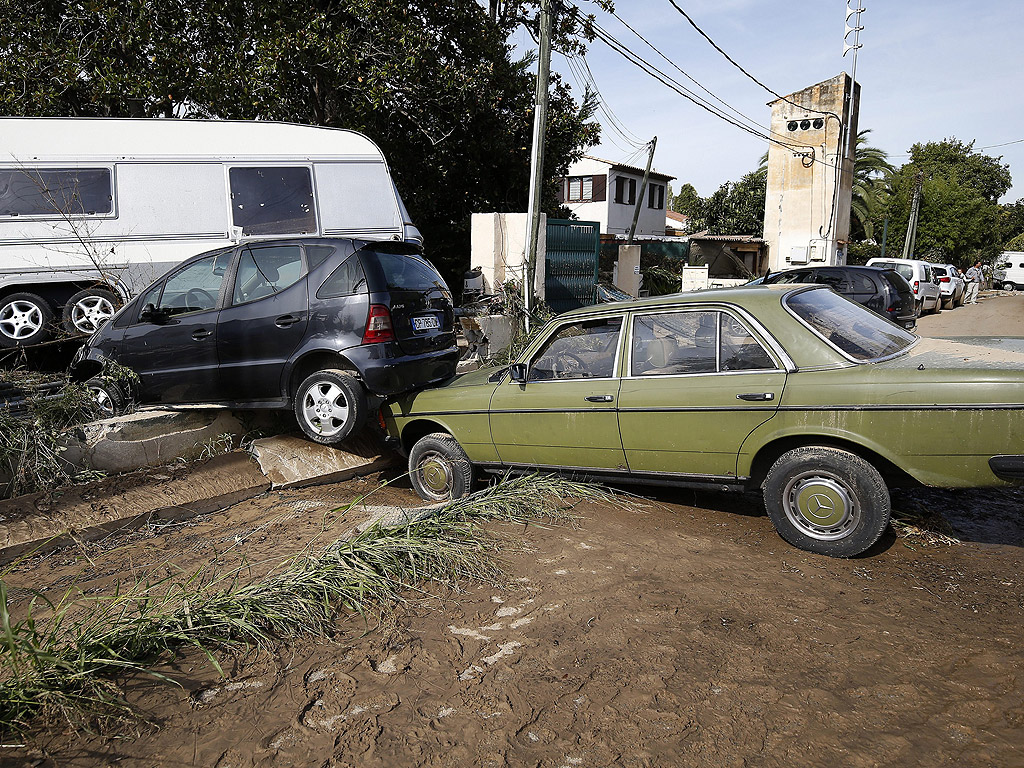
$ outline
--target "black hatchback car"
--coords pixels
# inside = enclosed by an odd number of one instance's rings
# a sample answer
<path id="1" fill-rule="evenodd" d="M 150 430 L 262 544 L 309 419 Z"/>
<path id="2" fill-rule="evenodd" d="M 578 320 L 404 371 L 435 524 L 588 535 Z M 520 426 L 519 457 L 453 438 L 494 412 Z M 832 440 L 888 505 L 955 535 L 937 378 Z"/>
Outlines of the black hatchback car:
<path id="1" fill-rule="evenodd" d="M 906 280 L 894 270 L 872 267 L 848 266 L 825 266 L 798 268 L 771 274 L 761 280 L 761 284 L 817 283 L 828 286 L 835 291 L 908 329 L 915 329 L 917 316 L 912 288 Z"/>
<path id="2" fill-rule="evenodd" d="M 131 395 L 143 403 L 214 403 L 244 408 L 292 409 L 303 432 L 316 443 L 333 444 L 345 439 L 364 423 L 373 401 L 425 386 L 453 376 L 458 358 L 451 294 L 440 275 L 412 244 L 396 242 L 373 242 L 336 238 L 255 241 L 198 255 L 175 268 L 126 305 L 92 336 L 72 361 L 73 378 L 89 382 L 99 398 L 116 407 L 127 394 L 102 374 L 108 360 L 132 369 L 140 378 Z"/>

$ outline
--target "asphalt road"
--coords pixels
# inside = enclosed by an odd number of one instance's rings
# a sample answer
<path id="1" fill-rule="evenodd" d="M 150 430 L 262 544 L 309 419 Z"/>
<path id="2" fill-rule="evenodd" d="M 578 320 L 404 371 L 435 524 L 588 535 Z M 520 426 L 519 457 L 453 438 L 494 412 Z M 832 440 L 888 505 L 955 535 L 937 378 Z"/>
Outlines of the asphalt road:
<path id="1" fill-rule="evenodd" d="M 1024 292 L 986 292 L 980 297 L 978 305 L 967 305 L 935 314 L 922 316 L 918 321 L 917 334 L 926 337 L 976 336 L 1015 336 L 1024 337 Z"/>

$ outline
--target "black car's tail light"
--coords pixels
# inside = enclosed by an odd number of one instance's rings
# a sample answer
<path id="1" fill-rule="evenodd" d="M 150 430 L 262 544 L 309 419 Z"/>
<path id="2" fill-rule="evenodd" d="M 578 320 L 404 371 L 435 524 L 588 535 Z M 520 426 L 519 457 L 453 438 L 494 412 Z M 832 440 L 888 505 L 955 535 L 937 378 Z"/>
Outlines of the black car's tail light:
<path id="1" fill-rule="evenodd" d="M 395 337 L 391 317 L 389 310 L 385 305 L 374 304 L 370 306 L 367 322 L 362 341 L 363 344 L 394 341 Z"/>

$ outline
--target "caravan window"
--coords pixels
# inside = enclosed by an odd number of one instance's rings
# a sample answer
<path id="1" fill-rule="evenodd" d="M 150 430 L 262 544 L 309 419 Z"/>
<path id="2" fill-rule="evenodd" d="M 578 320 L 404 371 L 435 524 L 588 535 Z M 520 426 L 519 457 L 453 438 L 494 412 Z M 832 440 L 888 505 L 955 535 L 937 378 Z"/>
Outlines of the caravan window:
<path id="1" fill-rule="evenodd" d="M 18 169 L 0 169 L 0 216 L 41 216 L 58 218 L 65 215 L 86 216 L 107 215 L 113 212 L 113 202 L 111 170 L 107 168 L 75 169 L 43 169 L 22 168 Z"/>
<path id="2" fill-rule="evenodd" d="M 305 167 L 236 167 L 229 170 L 233 222 L 236 227 L 241 227 L 243 235 L 311 234 L 317 232 L 311 170 Z"/>

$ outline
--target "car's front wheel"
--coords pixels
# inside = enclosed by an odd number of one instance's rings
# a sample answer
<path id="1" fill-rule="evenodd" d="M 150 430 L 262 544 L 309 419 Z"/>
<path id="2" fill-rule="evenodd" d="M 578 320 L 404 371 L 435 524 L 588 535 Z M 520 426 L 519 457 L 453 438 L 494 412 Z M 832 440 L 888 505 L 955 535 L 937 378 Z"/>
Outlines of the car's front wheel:
<path id="1" fill-rule="evenodd" d="M 879 539 L 889 522 L 891 511 L 890 495 L 883 479 L 877 469 L 861 457 L 844 450 L 822 446 L 810 446 L 791 450 L 780 456 L 769 471 L 762 488 L 766 509 L 776 529 L 782 538 L 801 549 L 834 557 L 853 557 L 866 551 Z"/>
<path id="2" fill-rule="evenodd" d="M 419 439 L 413 446 L 409 455 L 409 469 L 411 481 L 416 492 L 424 499 L 430 501 L 444 501 L 463 497 L 472 491 L 474 472 L 472 464 L 458 442 L 451 435 L 440 432 L 429 434 Z"/>
<path id="3" fill-rule="evenodd" d="M 341 442 L 360 429 L 365 421 L 368 409 L 367 394 L 354 373 L 333 369 L 325 369 L 316 372 L 306 378 L 299 386 L 294 401 L 294 412 L 298 423 L 303 432 L 310 440 L 322 444 L 335 444 Z"/>
<path id="4" fill-rule="evenodd" d="M 1016 284 L 1009 281 L 1003 282 L 1002 289 L 1005 291 L 1012 292 L 1016 290 Z"/>
<path id="5" fill-rule="evenodd" d="M 127 411 L 131 401 L 130 397 L 119 384 L 105 377 L 99 376 L 89 379 L 85 384 L 95 402 L 102 419 L 121 415 Z"/>

